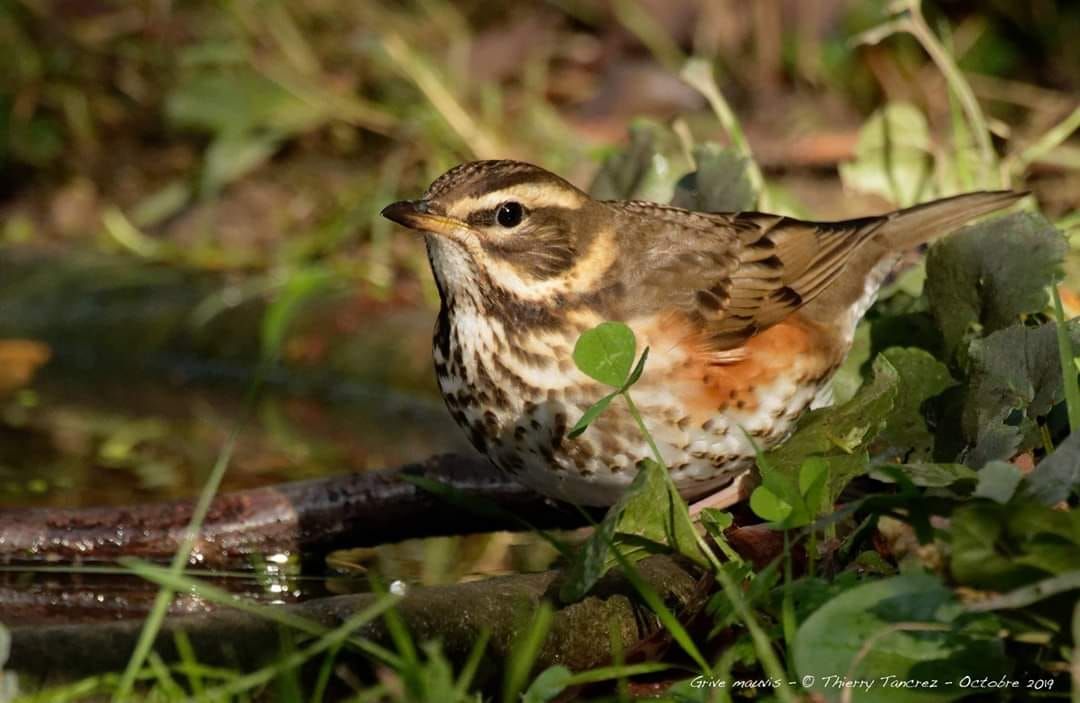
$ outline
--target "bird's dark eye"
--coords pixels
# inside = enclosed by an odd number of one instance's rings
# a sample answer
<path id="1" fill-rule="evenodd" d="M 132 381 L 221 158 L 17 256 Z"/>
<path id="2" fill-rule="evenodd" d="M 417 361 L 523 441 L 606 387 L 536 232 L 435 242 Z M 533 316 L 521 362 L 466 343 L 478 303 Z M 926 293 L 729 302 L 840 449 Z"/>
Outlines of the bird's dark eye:
<path id="1" fill-rule="evenodd" d="M 496 220 L 501 227 L 512 228 L 520 224 L 524 216 L 524 208 L 520 203 L 513 201 L 508 201 L 499 205 L 496 212 Z"/>

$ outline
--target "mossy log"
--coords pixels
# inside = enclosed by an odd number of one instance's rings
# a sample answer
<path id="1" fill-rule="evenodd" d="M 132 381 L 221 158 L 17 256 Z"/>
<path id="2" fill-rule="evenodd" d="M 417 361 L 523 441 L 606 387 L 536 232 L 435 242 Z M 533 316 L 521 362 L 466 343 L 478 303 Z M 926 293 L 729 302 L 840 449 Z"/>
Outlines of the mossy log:
<path id="1" fill-rule="evenodd" d="M 657 655 L 668 641 L 659 620 L 641 601 L 628 581 L 619 572 L 610 572 L 582 602 L 558 605 L 561 573 L 552 571 L 538 574 L 513 575 L 451 585 L 411 589 L 396 606 L 415 642 L 438 640 L 450 660 L 462 661 L 484 631 L 489 634 L 487 661 L 495 671 L 543 599 L 556 605 L 552 626 L 536 663 L 538 670 L 557 663 L 578 671 L 611 662 L 614 643 L 619 643 L 628 661 Z M 51 679 L 123 669 L 141 630 L 141 620 L 78 625 L 26 626 L 13 628 L 8 669 Z M 176 661 L 175 632 L 186 632 L 201 663 L 250 668 L 269 661 L 280 652 L 278 625 L 248 613 L 225 609 L 206 614 L 169 618 L 155 641 L 155 651 L 166 661 Z M 711 583 L 686 564 L 669 556 L 653 556 L 636 565 L 640 574 L 684 622 L 691 619 L 702 609 Z M 374 601 L 373 594 L 336 596 L 282 607 L 286 611 L 332 628 Z M 383 645 L 390 642 L 382 620 L 365 625 L 357 634 Z"/>

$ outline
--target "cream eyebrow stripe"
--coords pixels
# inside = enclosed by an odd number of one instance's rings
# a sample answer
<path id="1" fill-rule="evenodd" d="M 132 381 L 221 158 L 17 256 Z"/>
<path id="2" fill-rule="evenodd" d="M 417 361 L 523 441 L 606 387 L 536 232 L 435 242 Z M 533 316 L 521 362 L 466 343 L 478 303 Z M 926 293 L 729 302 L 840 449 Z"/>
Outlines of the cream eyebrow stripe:
<path id="1" fill-rule="evenodd" d="M 616 260 L 615 233 L 610 229 L 605 229 L 598 235 L 573 267 L 564 275 L 541 281 L 525 281 L 511 262 L 488 259 L 487 265 L 496 284 L 513 293 L 521 299 L 533 302 L 550 300 L 553 294 L 594 289 Z"/>
<path id="2" fill-rule="evenodd" d="M 585 200 L 581 194 L 565 189 L 555 189 L 537 184 L 520 184 L 487 193 L 480 196 L 462 199 L 451 207 L 447 215 L 464 220 L 470 213 L 492 209 L 505 201 L 517 201 L 529 209 L 535 209 L 539 207 L 560 207 L 568 209 L 579 209 Z"/>

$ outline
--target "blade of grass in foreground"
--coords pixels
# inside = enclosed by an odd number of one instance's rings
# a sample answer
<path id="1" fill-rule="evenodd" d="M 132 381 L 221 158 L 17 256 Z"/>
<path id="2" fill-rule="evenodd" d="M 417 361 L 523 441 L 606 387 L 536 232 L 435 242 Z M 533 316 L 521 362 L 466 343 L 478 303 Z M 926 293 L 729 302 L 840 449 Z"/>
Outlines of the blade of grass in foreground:
<path id="1" fill-rule="evenodd" d="M 215 701 L 225 700 L 234 695 L 268 683 L 285 671 L 295 669 L 314 657 L 332 648 L 339 647 L 351 638 L 355 631 L 374 620 L 394 606 L 398 598 L 391 596 L 383 596 L 366 608 L 348 618 L 343 624 L 320 637 L 317 641 L 307 647 L 296 651 L 261 669 L 239 677 L 224 685 L 207 691 L 196 700 Z"/>
<path id="2" fill-rule="evenodd" d="M 236 446 L 242 424 L 238 424 L 222 449 L 195 505 L 190 522 L 183 539 L 169 567 L 169 573 L 179 576 L 183 571 L 195 547 L 199 532 L 222 480 Z M 160 589 L 145 621 L 141 633 L 112 699 L 116 703 L 121 703 L 130 699 L 136 676 L 151 650 L 174 596 L 174 591 L 167 586 Z"/>
<path id="3" fill-rule="evenodd" d="M 512 703 L 517 700 L 526 683 L 529 674 L 533 668 L 552 623 L 553 613 L 551 606 L 545 601 L 541 601 L 534 613 L 529 626 L 512 644 L 505 674 L 502 701 L 506 703 Z"/>
<path id="4" fill-rule="evenodd" d="M 175 592 L 183 591 L 194 593 L 204 600 L 254 615 L 318 638 L 330 632 L 331 628 L 274 606 L 264 605 L 248 599 L 238 597 L 219 587 L 207 584 L 183 574 L 173 574 L 170 569 L 132 558 L 126 558 L 121 561 L 130 571 L 143 578 Z M 401 659 L 388 650 L 366 639 L 348 639 L 345 643 L 395 668 L 402 666 Z M 396 602 L 397 596 L 389 596 Z"/>

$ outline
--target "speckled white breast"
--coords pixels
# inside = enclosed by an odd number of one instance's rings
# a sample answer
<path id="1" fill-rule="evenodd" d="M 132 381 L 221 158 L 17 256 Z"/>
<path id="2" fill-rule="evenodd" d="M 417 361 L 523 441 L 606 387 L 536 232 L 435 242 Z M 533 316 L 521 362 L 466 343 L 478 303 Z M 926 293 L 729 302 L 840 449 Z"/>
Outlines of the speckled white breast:
<path id="1" fill-rule="evenodd" d="M 480 451 L 523 483 L 548 495 L 586 505 L 613 504 L 634 478 L 638 462 L 651 456 L 651 451 L 622 400 L 618 398 L 584 434 L 573 440 L 564 436 L 590 405 L 610 391 L 576 370 L 570 357 L 578 332 L 534 332 L 517 337 L 488 316 L 460 312 L 451 318 L 448 353 L 435 344 L 435 361 L 441 389 L 452 414 Z M 773 447 L 789 434 L 798 418 L 826 388 L 829 375 L 813 357 L 776 360 L 768 382 L 747 387 L 726 408 L 701 407 L 701 378 L 685 370 L 694 361 L 683 347 L 673 346 L 647 323 L 632 323 L 640 348 L 651 347 L 644 375 L 630 391 L 682 494 L 690 499 L 716 491 L 752 466 L 755 453 L 750 437 L 762 448 Z M 579 320 L 582 331 L 600 320 Z"/>

